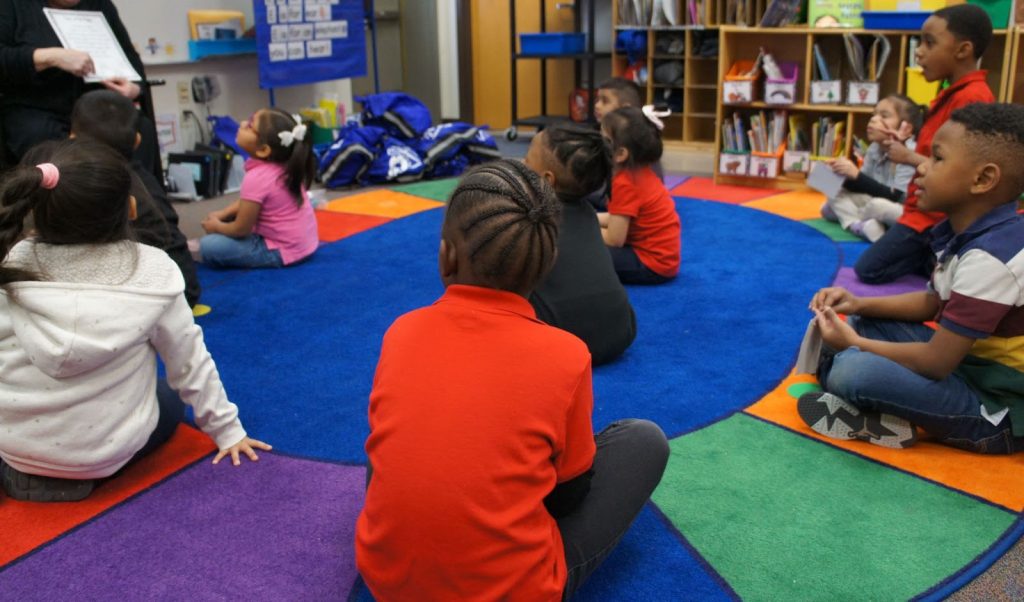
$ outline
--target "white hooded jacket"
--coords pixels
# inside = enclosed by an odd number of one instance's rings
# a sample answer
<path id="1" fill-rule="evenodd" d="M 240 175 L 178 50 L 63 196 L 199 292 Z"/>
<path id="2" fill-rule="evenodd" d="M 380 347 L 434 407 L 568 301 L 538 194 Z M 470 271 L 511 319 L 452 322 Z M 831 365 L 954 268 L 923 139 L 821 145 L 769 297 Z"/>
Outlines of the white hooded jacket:
<path id="1" fill-rule="evenodd" d="M 12 283 L 0 291 L 0 458 L 18 471 L 55 477 L 82 479 L 107 477 L 125 465 L 146 442 L 158 421 L 156 354 L 164 360 L 168 382 L 194 410 L 196 422 L 223 450 L 246 437 L 235 405 L 228 400 L 216 368 L 183 295 L 184 282 L 178 267 L 162 250 L 135 243 L 96 245 L 46 245 L 29 239 L 13 246 L 4 264 L 40 273 L 43 280 Z"/>

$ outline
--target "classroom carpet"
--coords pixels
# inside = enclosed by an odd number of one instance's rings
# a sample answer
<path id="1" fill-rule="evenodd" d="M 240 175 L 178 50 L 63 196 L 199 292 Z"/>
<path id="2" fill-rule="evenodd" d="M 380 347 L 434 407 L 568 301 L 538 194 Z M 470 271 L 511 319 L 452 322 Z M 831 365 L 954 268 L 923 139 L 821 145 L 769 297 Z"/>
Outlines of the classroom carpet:
<path id="1" fill-rule="evenodd" d="M 680 276 L 664 286 L 627 288 L 638 316 L 638 339 L 620 360 L 594 369 L 594 429 L 626 416 L 653 419 L 669 434 L 672 454 L 660 488 L 619 545 L 575 598 L 579 600 L 778 600 L 943 598 L 992 564 L 1022 533 L 1024 463 L 1018 456 L 986 458 L 928 443 L 898 451 L 822 438 L 801 423 L 794 408 L 797 396 L 818 387 L 811 376 L 792 373 L 813 292 L 836 282 L 867 296 L 924 289 L 924 279 L 911 277 L 880 288 L 859 283 L 851 267 L 866 244 L 816 217 L 822 198 L 812 194 L 717 186 L 702 177 L 672 181 L 684 232 Z M 352 542 L 365 484 L 366 405 L 382 335 L 396 316 L 434 301 L 442 293 L 435 258 L 444 202 L 455 180 L 357 194 L 330 202 L 317 213 L 323 245 L 311 259 L 286 270 L 219 272 L 201 268 L 204 298 L 214 311 L 198 319 L 230 396 L 238 404 L 248 433 L 276 446 L 255 463 L 211 465 L 213 443 L 185 424 L 168 445 L 99 488 L 85 503 L 56 505 L 17 503 L 0 495 L 0 589 L 8 599 L 250 599 L 371 600 L 355 569 Z"/>

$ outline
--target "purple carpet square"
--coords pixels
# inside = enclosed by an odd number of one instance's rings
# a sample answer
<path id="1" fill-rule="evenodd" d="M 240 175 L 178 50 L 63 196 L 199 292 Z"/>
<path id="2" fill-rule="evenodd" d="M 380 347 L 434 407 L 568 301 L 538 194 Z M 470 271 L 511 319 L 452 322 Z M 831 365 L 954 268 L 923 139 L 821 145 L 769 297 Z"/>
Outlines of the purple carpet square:
<path id="1" fill-rule="evenodd" d="M 890 283 L 877 285 L 872 285 L 861 282 L 852 267 L 841 267 L 835 279 L 834 286 L 842 287 L 859 296 L 874 297 L 892 295 L 925 290 L 928 282 L 924 277 L 913 275 L 904 276 Z"/>
<path id="2" fill-rule="evenodd" d="M 667 190 L 670 190 L 686 182 L 691 176 L 665 173 L 664 175 L 663 182 Z"/>
<path id="3" fill-rule="evenodd" d="M 353 546 L 355 522 L 364 500 L 365 468 L 262 453 L 258 462 L 234 467 L 227 461 L 215 466 L 205 459 L 137 497 L 130 500 L 0 573 L 1 598 L 13 600 L 221 600 L 244 599 L 277 600 L 343 600 L 348 596 L 356 577 Z"/>

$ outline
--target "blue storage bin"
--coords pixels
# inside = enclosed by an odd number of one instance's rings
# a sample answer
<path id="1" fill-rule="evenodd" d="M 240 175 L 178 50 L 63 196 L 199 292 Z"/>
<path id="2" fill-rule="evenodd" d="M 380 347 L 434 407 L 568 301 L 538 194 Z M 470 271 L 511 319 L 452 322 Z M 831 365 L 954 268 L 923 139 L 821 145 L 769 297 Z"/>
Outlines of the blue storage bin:
<path id="1" fill-rule="evenodd" d="M 580 33 L 520 33 L 521 55 L 564 55 L 581 53 L 585 51 L 586 34 Z"/>
<path id="2" fill-rule="evenodd" d="M 929 11 L 862 11 L 863 27 L 867 29 L 896 30 L 920 30 L 926 20 L 933 13 Z"/>
<path id="3" fill-rule="evenodd" d="M 190 60 L 198 60 L 210 56 L 255 53 L 257 49 L 256 40 L 252 38 L 245 38 L 241 39 L 203 40 L 189 40 L 189 56 Z"/>

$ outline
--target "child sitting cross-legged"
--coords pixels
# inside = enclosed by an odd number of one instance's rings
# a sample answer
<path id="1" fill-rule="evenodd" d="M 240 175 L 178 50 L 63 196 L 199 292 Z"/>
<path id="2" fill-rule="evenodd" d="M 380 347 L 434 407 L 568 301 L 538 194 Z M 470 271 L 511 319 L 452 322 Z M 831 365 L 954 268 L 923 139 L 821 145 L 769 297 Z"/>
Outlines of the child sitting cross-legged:
<path id="1" fill-rule="evenodd" d="M 216 268 L 268 268 L 289 266 L 307 258 L 315 252 L 319 243 L 316 217 L 306 192 L 315 174 L 315 163 L 305 126 L 280 109 L 262 109 L 240 125 L 236 140 L 237 144 L 251 156 L 246 162 L 239 200 L 222 210 L 211 212 L 201 223 L 207 234 L 198 241 L 198 260 Z"/>
<path id="2" fill-rule="evenodd" d="M 636 337 L 635 315 L 627 294 L 615 271 L 609 252 L 604 244 L 596 214 L 591 205 L 583 200 L 585 195 L 602 187 L 609 177 L 611 166 L 610 153 L 600 133 L 592 129 L 569 125 L 552 125 L 533 137 L 524 162 L 553 187 L 561 205 L 562 215 L 558 238 L 558 254 L 550 273 L 539 283 L 529 298 L 539 319 L 553 326 L 569 331 L 582 339 L 590 351 L 594 366 L 606 363 L 620 356 Z"/>
<path id="3" fill-rule="evenodd" d="M 907 96 L 892 94 L 879 101 L 867 126 L 866 136 L 870 142 L 862 164 L 859 168 L 849 159 L 844 157 L 831 160 L 829 164 L 835 173 L 846 178 L 841 191 L 834 197 L 828 199 L 822 209 L 823 217 L 872 242 L 880 239 L 888 227 L 896 223 L 903 212 L 902 204 L 909 184 L 915 173 L 915 166 L 893 163 L 881 144 L 894 137 L 912 151 L 915 147 L 912 136 L 921 126 L 922 110 Z"/>
<path id="4" fill-rule="evenodd" d="M 445 216 L 439 250 L 440 276 L 447 290 L 434 304 L 399 317 L 384 336 L 369 406 L 370 435 L 366 443 L 369 465 L 367 499 L 356 526 L 356 565 L 377 600 L 510 600 L 555 601 L 570 597 L 616 546 L 659 482 L 669 454 L 665 436 L 655 424 L 641 420 L 617 421 L 595 436 L 592 431 L 591 361 L 586 346 L 573 335 L 540 322 L 526 298 L 555 261 L 560 207 L 551 187 L 521 162 L 500 159 L 469 171 L 452 193 Z"/>
<path id="5" fill-rule="evenodd" d="M 839 439 L 862 439 L 881 446 L 906 447 L 917 441 L 917 426 L 940 443 L 980 453 L 1011 453 L 1024 449 L 1024 216 L 1017 213 L 1017 200 L 1024 189 L 1024 106 L 1007 104 L 973 104 L 954 112 L 933 138 L 930 158 L 918 168 L 918 203 L 923 211 L 940 211 L 949 217 L 934 228 L 932 247 L 938 259 L 928 291 L 888 297 L 860 298 L 839 287 L 820 290 L 810 303 L 826 347 L 817 372 L 826 392 L 804 394 L 798 401 L 798 414 L 815 431 Z M 921 323 L 934 319 L 939 323 L 935 331 Z M 841 322 L 836 312 L 850 315 L 849 323 Z"/>
<path id="6" fill-rule="evenodd" d="M 213 463 L 228 455 L 236 465 L 240 453 L 256 459 L 255 449 L 271 449 L 266 444 L 249 438 L 239 419 L 237 406 L 230 402 L 183 293 L 184 281 L 179 268 L 162 250 L 134 242 L 128 222 L 136 215 L 136 200 L 130 195 L 131 173 L 123 157 L 101 143 L 74 140 L 37 146 L 26 154 L 21 165 L 7 174 L 0 192 L 0 400 L 0 468 L 4 491 L 14 499 L 36 501 L 77 501 L 89 495 L 98 484 L 169 440 L 184 417 L 184 403 L 192 407 L 196 424 L 221 448 Z M 157 355 L 166 365 L 166 381 L 157 379 Z M 30 217 L 35 229 L 26 237 L 25 224 Z"/>
<path id="7" fill-rule="evenodd" d="M 603 238 L 611 253 L 616 271 L 622 283 L 645 284 L 658 284 L 669 281 L 677 275 L 680 261 L 681 225 L 674 203 L 663 183 L 651 170 L 651 165 L 661 158 L 663 149 L 660 133 L 661 123 L 652 106 L 642 109 L 630 107 L 618 109 L 606 115 L 602 121 L 602 132 L 611 147 L 613 166 L 611 194 L 607 212 L 598 214 Z"/>

